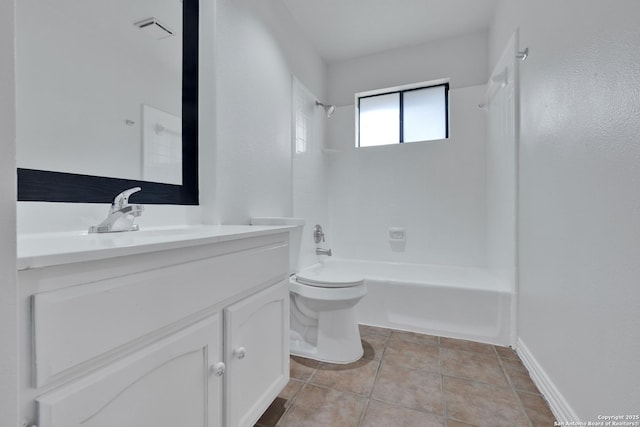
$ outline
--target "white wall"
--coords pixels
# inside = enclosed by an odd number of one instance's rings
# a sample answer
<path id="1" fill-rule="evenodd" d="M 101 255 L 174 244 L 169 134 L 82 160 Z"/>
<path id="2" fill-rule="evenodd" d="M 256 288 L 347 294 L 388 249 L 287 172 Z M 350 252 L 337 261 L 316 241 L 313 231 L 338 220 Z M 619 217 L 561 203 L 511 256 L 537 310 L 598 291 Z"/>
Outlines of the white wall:
<path id="1" fill-rule="evenodd" d="M 483 98 L 487 76 L 487 33 L 478 33 L 414 47 L 399 49 L 329 65 L 329 101 L 339 105 L 336 114 L 327 121 L 327 146 L 340 151 L 328 154 L 330 168 L 329 179 L 330 235 L 336 256 L 377 260 L 474 266 L 486 266 L 486 205 L 485 178 L 486 114 L 477 107 Z M 356 92 L 438 79 L 451 78 L 449 97 L 450 119 L 450 139 L 443 141 L 355 149 L 354 96 Z M 405 227 L 407 240 L 403 251 L 398 251 L 388 241 L 388 227 Z"/>
<path id="2" fill-rule="evenodd" d="M 328 102 L 340 106 L 354 103 L 354 94 L 359 92 L 450 77 L 452 88 L 466 87 L 486 83 L 488 75 L 487 32 L 481 32 L 405 48 L 397 49 L 331 64 L 328 70 Z"/>
<path id="3" fill-rule="evenodd" d="M 491 38 L 493 52 L 499 52 L 510 32 L 520 25 L 520 48 L 529 47 L 531 56 L 521 64 L 521 121 L 519 210 L 520 298 L 520 339 L 558 392 L 552 406 L 566 418 L 576 417 L 583 421 L 595 420 L 598 415 L 637 414 L 640 395 L 640 287 L 640 158 L 638 97 L 640 93 L 640 28 L 637 24 L 640 13 L 640 3 L 634 0 L 601 1 L 569 0 L 560 2 L 547 0 L 527 1 L 503 0 L 498 9 Z"/>
<path id="4" fill-rule="evenodd" d="M 330 154 L 329 191 L 330 220 L 332 245 L 336 256 L 360 259 L 468 266 L 486 266 L 486 213 L 485 182 L 486 114 L 477 107 L 484 93 L 485 86 L 474 86 L 467 88 L 449 90 L 450 136 L 447 140 L 354 149 L 354 109 L 352 105 L 338 108 L 334 117 L 328 119 L 329 140 L 338 152 Z M 388 240 L 388 227 L 403 227 L 406 231 L 406 245 L 403 252 L 395 251 Z"/>
<path id="5" fill-rule="evenodd" d="M 16 197 L 15 150 L 15 80 L 14 19 L 15 1 L 2 1 L 0 5 L 0 84 L 0 157 L 0 268 L 1 276 L 0 291 L 0 425 L 11 427 L 17 425 L 18 416 L 17 369 L 18 358 L 17 351 L 17 294 L 16 271 L 16 216 L 15 201 Z"/>
<path id="6" fill-rule="evenodd" d="M 251 215 L 266 216 L 291 216 L 291 174 L 290 129 L 291 79 L 286 60 L 268 29 L 250 9 L 250 2 L 242 1 L 218 0 L 216 44 L 217 66 L 217 169 L 216 184 L 218 189 L 217 202 L 221 223 L 248 223 Z"/>
<path id="7" fill-rule="evenodd" d="M 218 0 L 216 46 L 217 136 L 216 215 L 220 223 L 248 223 L 251 216 L 289 216 L 293 215 L 292 196 L 291 118 L 291 81 L 293 72 L 310 87 L 317 88 L 320 93 L 324 93 L 324 65 L 310 45 L 305 44 L 291 18 L 278 1 L 268 6 L 257 0 L 236 1 Z"/>

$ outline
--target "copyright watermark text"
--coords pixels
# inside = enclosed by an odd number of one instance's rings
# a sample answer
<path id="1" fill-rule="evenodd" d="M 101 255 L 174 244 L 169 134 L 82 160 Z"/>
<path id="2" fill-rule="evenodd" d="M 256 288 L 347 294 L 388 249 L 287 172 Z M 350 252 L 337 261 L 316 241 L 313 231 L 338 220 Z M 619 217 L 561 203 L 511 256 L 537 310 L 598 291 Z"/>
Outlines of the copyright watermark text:
<path id="1" fill-rule="evenodd" d="M 579 427 L 602 426 L 604 427 L 613 426 L 640 427 L 640 414 L 635 414 L 631 415 L 625 414 L 616 414 L 612 415 L 598 415 L 596 420 L 584 421 L 574 421 L 554 422 L 554 427 Z"/>

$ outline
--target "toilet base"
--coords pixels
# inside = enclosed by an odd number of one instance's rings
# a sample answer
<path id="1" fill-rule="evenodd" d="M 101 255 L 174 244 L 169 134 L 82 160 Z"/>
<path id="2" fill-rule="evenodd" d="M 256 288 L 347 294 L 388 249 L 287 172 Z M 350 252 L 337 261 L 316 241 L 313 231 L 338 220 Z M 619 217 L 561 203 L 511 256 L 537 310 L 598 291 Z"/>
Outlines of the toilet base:
<path id="1" fill-rule="evenodd" d="M 290 347 L 290 354 L 333 364 L 346 364 L 354 362 L 360 359 L 364 354 L 354 308 L 319 312 L 316 325 L 303 324 L 297 320 L 297 316 L 291 316 Z M 316 340 L 315 344 L 305 337 L 313 336 Z M 292 310 L 296 309 L 292 303 Z"/>

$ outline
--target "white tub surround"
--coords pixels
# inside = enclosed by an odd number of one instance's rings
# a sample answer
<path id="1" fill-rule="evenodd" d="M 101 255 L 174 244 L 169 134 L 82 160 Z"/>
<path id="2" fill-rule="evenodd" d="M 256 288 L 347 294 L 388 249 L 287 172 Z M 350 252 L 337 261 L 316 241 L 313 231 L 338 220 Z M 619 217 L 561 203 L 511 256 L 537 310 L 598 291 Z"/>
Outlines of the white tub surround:
<path id="1" fill-rule="evenodd" d="M 101 425 L 136 425 L 147 427 L 162 425 L 252 426 L 287 383 L 289 376 L 288 227 L 201 226 L 104 234 L 53 234 L 20 236 L 18 245 L 20 306 L 20 412 L 27 425 L 46 427 L 76 426 L 89 419 Z"/>
<path id="2" fill-rule="evenodd" d="M 449 93 L 450 123 L 450 137 L 444 140 L 361 148 L 354 148 L 355 122 L 355 109 L 353 105 L 339 106 L 334 116 L 327 120 L 327 145 L 341 151 L 329 157 L 328 184 L 330 222 L 326 225 L 331 247 L 340 251 L 340 257 L 386 262 L 420 263 L 477 267 L 487 265 L 486 212 L 486 113 L 477 107 L 486 90 L 485 84 L 464 88 L 452 87 Z M 399 228 L 404 229 L 404 241 L 390 240 L 389 232 Z"/>
<path id="3" fill-rule="evenodd" d="M 341 259 L 331 259 L 324 262 L 323 274 L 330 275 L 332 271 L 337 275 L 359 275 L 365 278 L 367 294 L 356 307 L 358 321 L 364 324 L 503 345 L 516 345 L 510 341 L 511 320 L 510 313 L 513 296 L 509 284 L 486 269 L 402 263 L 391 263 Z"/>

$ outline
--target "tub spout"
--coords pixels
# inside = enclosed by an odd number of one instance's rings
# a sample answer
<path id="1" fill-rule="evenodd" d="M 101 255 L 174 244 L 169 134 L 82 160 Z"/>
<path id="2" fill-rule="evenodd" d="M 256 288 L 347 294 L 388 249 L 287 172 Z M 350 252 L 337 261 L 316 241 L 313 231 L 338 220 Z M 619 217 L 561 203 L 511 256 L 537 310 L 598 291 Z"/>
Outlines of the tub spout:
<path id="1" fill-rule="evenodd" d="M 331 249 L 327 249 L 321 248 L 317 247 L 319 248 L 316 248 L 316 254 L 319 255 L 323 255 L 332 256 L 332 251 Z"/>

